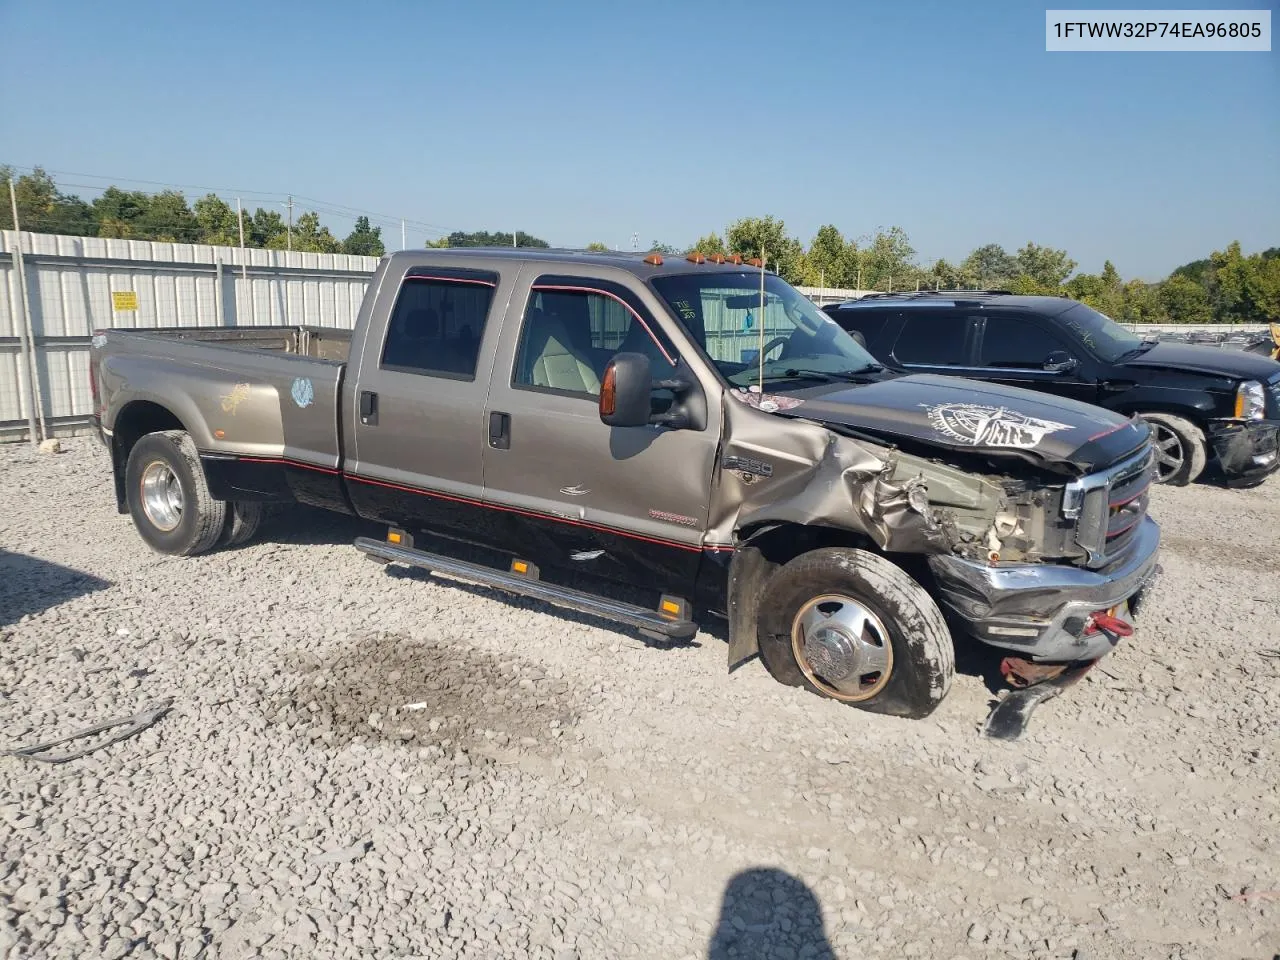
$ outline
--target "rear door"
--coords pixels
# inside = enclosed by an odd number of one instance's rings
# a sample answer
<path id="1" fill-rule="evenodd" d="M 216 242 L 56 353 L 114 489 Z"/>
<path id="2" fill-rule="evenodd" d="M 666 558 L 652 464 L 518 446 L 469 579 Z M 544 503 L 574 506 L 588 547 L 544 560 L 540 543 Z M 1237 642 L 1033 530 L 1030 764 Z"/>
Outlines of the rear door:
<path id="1" fill-rule="evenodd" d="M 648 427 L 612 428 L 599 420 L 598 397 L 605 366 L 617 351 L 643 352 L 650 358 L 654 380 L 670 376 L 677 349 L 660 324 L 652 295 L 590 273 L 591 268 L 533 262 L 527 265 L 509 311 L 486 413 L 489 431 L 484 468 L 486 499 L 507 512 L 515 544 L 529 560 L 641 588 L 692 596 L 708 520 L 708 504 L 720 428 L 719 404 L 709 404 L 707 428 L 701 430 Z"/>
<path id="2" fill-rule="evenodd" d="M 384 278 L 370 317 L 391 317 L 382 330 L 369 328 L 359 360 L 345 396 L 343 415 L 348 425 L 347 470 L 351 500 L 360 515 L 391 524 L 427 527 L 483 543 L 489 542 L 488 511 L 483 509 L 483 453 L 485 441 L 485 402 L 505 305 L 518 274 L 518 262 L 485 262 L 482 268 L 406 263 L 399 276 Z"/>
<path id="3" fill-rule="evenodd" d="M 1087 373 L 1091 365 L 1071 343 L 1034 315 L 1021 312 L 995 310 L 985 312 L 979 327 L 978 350 L 978 368 L 982 379 L 1053 394 L 1090 403 L 1097 402 L 1097 384 Z"/>

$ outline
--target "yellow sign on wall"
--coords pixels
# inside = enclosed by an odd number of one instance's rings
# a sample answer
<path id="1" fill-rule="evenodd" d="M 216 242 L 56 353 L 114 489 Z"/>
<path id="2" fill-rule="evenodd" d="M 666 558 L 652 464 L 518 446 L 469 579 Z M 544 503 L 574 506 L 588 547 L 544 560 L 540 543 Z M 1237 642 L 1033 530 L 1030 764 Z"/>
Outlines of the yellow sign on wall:
<path id="1" fill-rule="evenodd" d="M 113 311 L 136 311 L 138 308 L 138 297 L 136 292 L 130 291 L 120 291 L 112 293 Z"/>

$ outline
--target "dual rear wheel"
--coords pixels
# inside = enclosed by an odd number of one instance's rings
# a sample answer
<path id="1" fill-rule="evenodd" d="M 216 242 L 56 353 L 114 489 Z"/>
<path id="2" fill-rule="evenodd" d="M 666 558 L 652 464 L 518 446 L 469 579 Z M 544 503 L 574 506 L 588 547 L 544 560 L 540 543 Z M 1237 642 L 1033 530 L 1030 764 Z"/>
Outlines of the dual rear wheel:
<path id="1" fill-rule="evenodd" d="M 132 448 L 126 466 L 126 501 L 135 526 L 146 543 L 158 552 L 184 556 L 200 554 L 218 546 L 236 546 L 246 543 L 256 534 L 264 516 L 264 505 L 258 502 L 218 500 L 210 493 L 194 442 L 185 431 L 164 431 L 145 435 Z"/>

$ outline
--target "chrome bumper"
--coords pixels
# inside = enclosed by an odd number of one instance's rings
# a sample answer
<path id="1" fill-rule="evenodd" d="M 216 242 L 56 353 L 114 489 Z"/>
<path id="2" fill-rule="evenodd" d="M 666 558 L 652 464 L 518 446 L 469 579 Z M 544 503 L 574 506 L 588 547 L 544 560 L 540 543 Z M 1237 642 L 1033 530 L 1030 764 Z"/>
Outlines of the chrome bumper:
<path id="1" fill-rule="evenodd" d="M 992 566 L 952 556 L 934 556 L 929 559 L 945 607 L 964 624 L 969 633 L 985 643 L 1013 651 L 1035 661 L 1066 661 L 1095 659 L 1111 651 L 1116 641 L 1104 632 L 1084 633 L 1090 614 L 1118 606 L 1121 618 L 1129 622 L 1144 590 L 1158 573 L 1159 525 L 1145 517 L 1124 555 L 1102 569 L 1092 570 L 1064 565 L 1036 564 Z"/>

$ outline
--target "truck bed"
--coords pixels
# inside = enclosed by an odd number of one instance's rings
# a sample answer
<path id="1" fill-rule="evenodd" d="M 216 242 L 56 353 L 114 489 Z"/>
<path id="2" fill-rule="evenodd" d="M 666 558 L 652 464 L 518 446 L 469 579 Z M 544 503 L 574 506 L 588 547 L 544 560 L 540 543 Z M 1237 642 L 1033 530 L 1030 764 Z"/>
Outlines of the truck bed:
<path id="1" fill-rule="evenodd" d="M 206 344 L 245 350 L 259 350 L 293 354 L 314 359 L 343 362 L 347 360 L 352 334 L 349 330 L 312 326 L 269 326 L 271 327 L 205 328 L 176 327 L 147 329 L 141 328 L 122 329 L 117 332 L 172 339 L 194 341 Z"/>
<path id="2" fill-rule="evenodd" d="M 98 332 L 93 339 L 91 363 L 97 377 L 95 406 L 103 428 L 110 433 L 155 428 L 153 404 L 165 408 L 192 437 L 202 457 L 269 460 L 335 471 L 339 465 L 338 412 L 351 331 L 288 325 L 284 327 L 116 329 Z"/>

